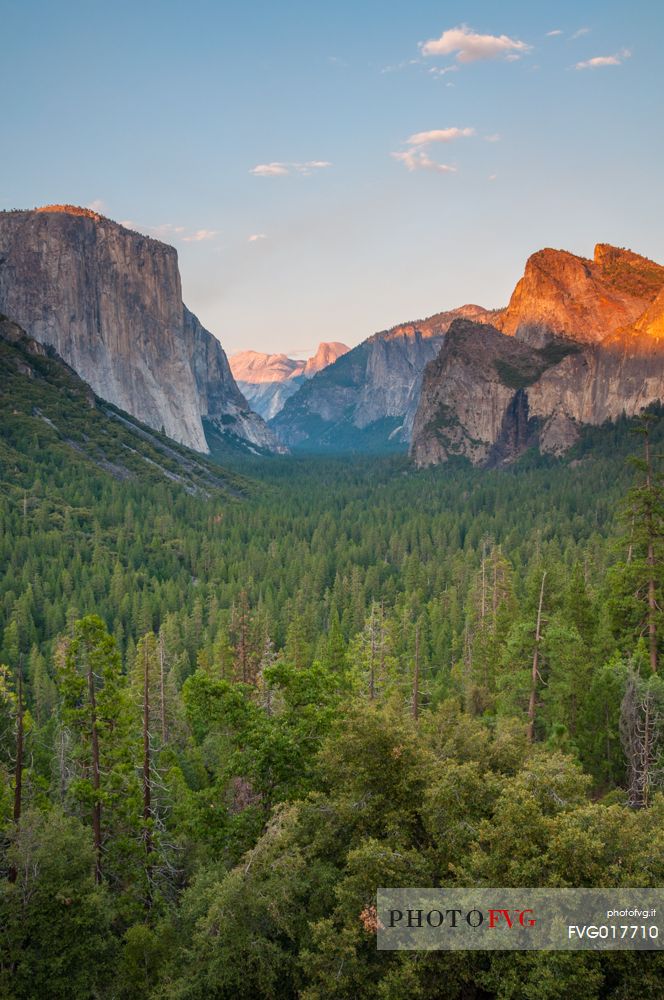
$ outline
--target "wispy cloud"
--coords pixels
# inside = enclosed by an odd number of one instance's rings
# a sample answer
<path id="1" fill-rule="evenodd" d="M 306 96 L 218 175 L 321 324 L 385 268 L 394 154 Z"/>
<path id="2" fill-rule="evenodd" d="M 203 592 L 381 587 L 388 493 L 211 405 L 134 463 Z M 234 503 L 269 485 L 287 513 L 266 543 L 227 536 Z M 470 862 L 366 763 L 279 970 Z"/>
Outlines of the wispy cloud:
<path id="1" fill-rule="evenodd" d="M 546 33 L 546 37 L 552 37 L 561 36 L 564 32 L 560 29 L 556 29 L 549 31 Z"/>
<path id="2" fill-rule="evenodd" d="M 216 230 L 200 229 L 191 234 L 182 237 L 183 241 L 188 243 L 210 241 L 219 233 Z"/>
<path id="3" fill-rule="evenodd" d="M 99 213 L 106 211 L 106 205 L 103 200 L 98 198 L 99 199 L 95 199 L 85 206 L 90 210 Z"/>
<path id="4" fill-rule="evenodd" d="M 415 148 L 404 151 L 391 153 L 392 157 L 403 164 L 409 172 L 424 170 L 432 171 L 443 174 L 448 173 L 453 173 L 457 171 L 457 167 L 433 161 L 425 150 Z"/>
<path id="5" fill-rule="evenodd" d="M 467 63 L 510 56 L 517 58 L 531 50 L 531 46 L 520 40 L 504 35 L 499 36 L 475 33 L 468 25 L 463 24 L 454 28 L 446 30 L 438 39 L 431 39 L 419 44 L 423 56 L 455 55 L 458 63 Z"/>
<path id="6" fill-rule="evenodd" d="M 173 238 L 182 236 L 186 231 L 185 226 L 176 225 L 169 223 L 165 223 L 155 226 L 135 224 L 141 231 L 160 238 L 165 238 L 169 237 Z"/>
<path id="7" fill-rule="evenodd" d="M 460 138 L 474 136 L 476 133 L 474 128 L 464 128 L 451 127 L 444 129 L 439 129 L 419 132 L 412 135 L 407 139 L 407 144 L 411 146 L 421 146 L 439 142 L 444 143 L 448 143 Z"/>
<path id="8" fill-rule="evenodd" d="M 471 127 L 449 127 L 444 129 L 436 129 L 418 132 L 411 135 L 406 141 L 408 149 L 391 153 L 392 157 L 403 164 L 409 171 L 426 170 L 442 173 L 452 173 L 457 172 L 457 167 L 447 164 L 439 163 L 433 160 L 425 148 L 434 143 L 448 144 L 458 139 L 476 136 L 476 130 Z"/>
<path id="9" fill-rule="evenodd" d="M 251 243 L 262 241 L 268 238 L 266 234 L 262 233 L 258 233 L 256 234 L 251 234 L 248 238 L 248 242 Z"/>
<path id="10" fill-rule="evenodd" d="M 501 141 L 501 135 L 498 133 L 494 133 L 484 136 L 484 140 L 487 142 L 494 143 Z"/>
<path id="11" fill-rule="evenodd" d="M 632 55 L 630 49 L 623 49 L 618 53 L 607 56 L 600 56 L 594 57 L 588 60 L 578 62 L 574 67 L 578 70 L 582 70 L 599 68 L 613 66 L 619 66 Z"/>
<path id="12" fill-rule="evenodd" d="M 585 35 L 589 34 L 591 29 L 588 27 L 581 27 L 571 35 L 571 40 L 575 40 Z"/>
<path id="13" fill-rule="evenodd" d="M 380 70 L 381 74 L 387 74 L 402 71 L 410 66 L 419 65 L 422 61 L 419 59 L 408 59 L 410 60 L 405 60 L 398 63 L 385 66 Z"/>
<path id="14" fill-rule="evenodd" d="M 147 235 L 159 240 L 166 241 L 193 243 L 211 241 L 218 235 L 218 231 L 209 229 L 189 230 L 185 226 L 168 223 L 164 223 L 157 225 L 145 225 L 130 219 L 120 221 L 120 225 Z"/>
<path id="15" fill-rule="evenodd" d="M 442 67 L 434 66 L 429 67 L 428 72 L 430 75 L 441 77 L 453 72 L 457 72 L 459 68 L 456 64 Z"/>
<path id="16" fill-rule="evenodd" d="M 317 160 L 302 162 L 283 162 L 275 161 L 264 164 L 259 164 L 250 169 L 250 173 L 255 176 L 264 177 L 270 177 L 294 175 L 301 175 L 306 176 L 310 175 L 315 171 L 331 167 L 331 163 L 327 161 Z"/>

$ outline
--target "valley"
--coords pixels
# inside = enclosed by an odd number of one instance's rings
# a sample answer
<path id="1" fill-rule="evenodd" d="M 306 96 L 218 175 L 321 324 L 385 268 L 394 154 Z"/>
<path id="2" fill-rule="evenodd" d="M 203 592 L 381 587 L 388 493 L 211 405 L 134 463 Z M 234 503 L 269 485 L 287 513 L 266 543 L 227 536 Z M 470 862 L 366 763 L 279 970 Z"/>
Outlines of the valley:
<path id="1" fill-rule="evenodd" d="M 651 3 L 354 4 L 187 2 L 105 4 L 0 0 L 3 153 L 0 192 L 0 1000 L 663 1000 L 664 978 L 664 200 L 661 180 L 664 5 Z"/>
<path id="2" fill-rule="evenodd" d="M 180 287 L 170 249 L 67 206 L 65 212 L 19 213 L 31 251 L 23 255 L 15 212 L 0 233 L 13 239 L 0 271 L 1 302 L 23 318 L 0 317 L 0 754 L 2 845 L 0 993 L 14 997 L 244 998 L 400 997 L 405 981 L 433 1000 L 442 971 L 460 998 L 504 1000 L 514 968 L 532 992 L 551 966 L 547 955 L 377 953 L 372 909 L 378 884 L 532 885 L 662 884 L 664 849 L 659 763 L 663 746 L 661 661 L 664 522 L 661 303 L 662 268 L 633 254 L 599 246 L 593 265 L 555 250 L 534 256 L 506 311 L 467 306 L 377 334 L 350 350 L 323 344 L 308 366 L 282 355 L 245 354 L 242 388 L 296 384 L 268 427 L 240 392 L 220 343 L 173 297 L 174 328 L 145 283 L 117 301 L 91 260 L 120 244 L 132 258 L 124 277 L 138 280 L 137 258 L 169 270 L 168 296 Z M 642 990 L 661 975 L 659 956 L 574 955 L 564 974 L 565 988 L 602 1000 L 630 980 Z M 64 275 L 84 275 L 95 289 L 98 315 L 66 280 L 55 293 L 34 279 L 35 229 L 58 245 Z M 193 393 L 183 430 L 167 435 L 162 414 L 177 421 L 181 371 Z M 161 338 L 167 331 L 186 368 L 177 373 Z M 136 348 L 135 327 L 154 341 Z M 111 318 L 122 302 L 128 327 Z"/>

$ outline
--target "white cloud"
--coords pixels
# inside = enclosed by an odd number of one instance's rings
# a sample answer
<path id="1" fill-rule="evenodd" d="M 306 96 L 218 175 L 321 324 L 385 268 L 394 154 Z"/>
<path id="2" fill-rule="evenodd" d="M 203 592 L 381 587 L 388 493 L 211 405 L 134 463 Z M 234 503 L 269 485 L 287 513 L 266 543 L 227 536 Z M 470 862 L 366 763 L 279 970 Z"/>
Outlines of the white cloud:
<path id="1" fill-rule="evenodd" d="M 289 174 L 289 169 L 287 164 L 278 162 L 273 162 L 266 164 L 261 164 L 257 165 L 251 169 L 250 173 L 256 176 L 283 176 Z"/>
<path id="2" fill-rule="evenodd" d="M 552 37 L 561 36 L 563 33 L 563 31 L 559 29 L 555 29 L 546 33 L 547 38 L 548 37 Z"/>
<path id="3" fill-rule="evenodd" d="M 293 174 L 309 175 L 315 170 L 327 168 L 332 166 L 331 162 L 319 160 L 301 162 L 284 162 L 274 161 L 270 163 L 257 165 L 250 170 L 251 175 L 263 177 L 286 176 Z"/>
<path id="4" fill-rule="evenodd" d="M 591 29 L 588 27 L 580 27 L 576 32 L 571 35 L 571 40 L 575 40 L 589 33 Z"/>
<path id="5" fill-rule="evenodd" d="M 202 242 L 212 240 L 217 235 L 218 231 L 205 229 L 200 229 L 189 235 L 182 237 L 183 241 L 188 243 L 197 242 Z"/>
<path id="6" fill-rule="evenodd" d="M 498 36 L 478 34 L 464 24 L 455 28 L 446 30 L 438 39 L 432 39 L 420 44 L 421 53 L 425 56 L 435 56 L 456 54 L 457 63 L 466 63 L 508 56 L 518 56 L 531 50 L 531 46 L 522 41 L 503 35 Z"/>
<path id="7" fill-rule="evenodd" d="M 248 237 L 248 242 L 251 243 L 265 240 L 268 238 L 266 234 L 262 233 L 256 233 L 258 234 L 253 234 Z"/>
<path id="8" fill-rule="evenodd" d="M 451 127 L 449 128 L 419 132 L 412 135 L 407 139 L 407 144 L 411 146 L 422 146 L 436 142 L 449 143 L 459 138 L 474 136 L 476 133 L 474 128 L 463 128 Z"/>
<path id="9" fill-rule="evenodd" d="M 411 135 L 406 142 L 409 148 L 405 150 L 391 153 L 392 157 L 402 163 L 411 172 L 418 170 L 428 170 L 440 173 L 452 173 L 457 172 L 457 167 L 447 164 L 439 163 L 433 160 L 427 152 L 426 147 L 434 143 L 450 143 L 460 138 L 476 136 L 476 129 L 469 127 L 462 128 L 454 127 L 449 127 L 445 129 L 437 129 L 419 132 Z"/>
<path id="10" fill-rule="evenodd" d="M 622 51 L 616 54 L 608 56 L 600 56 L 576 63 L 575 69 L 579 70 L 592 69 L 613 66 L 618 66 L 631 56 L 631 51 L 627 49 L 623 49 Z"/>
<path id="11" fill-rule="evenodd" d="M 494 133 L 483 137 L 484 140 L 491 143 L 495 143 L 501 141 L 501 135 L 498 133 Z"/>
<path id="12" fill-rule="evenodd" d="M 425 150 L 413 148 L 408 150 L 400 152 L 392 152 L 391 156 L 403 164 L 409 172 L 420 170 L 428 170 L 440 173 L 453 173 L 457 171 L 457 167 L 449 165 L 438 163 L 432 160 Z"/>
<path id="13" fill-rule="evenodd" d="M 105 211 L 106 207 L 105 202 L 101 199 L 95 199 L 86 206 L 89 210 L 100 213 Z"/>

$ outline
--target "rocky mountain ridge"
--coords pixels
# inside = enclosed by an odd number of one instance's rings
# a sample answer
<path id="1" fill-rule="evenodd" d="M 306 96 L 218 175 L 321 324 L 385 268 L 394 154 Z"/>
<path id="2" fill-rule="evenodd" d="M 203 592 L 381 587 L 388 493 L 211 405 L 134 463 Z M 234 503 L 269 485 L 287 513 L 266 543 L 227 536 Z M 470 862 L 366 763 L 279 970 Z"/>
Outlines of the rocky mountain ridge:
<path id="1" fill-rule="evenodd" d="M 313 451 L 379 451 L 391 448 L 402 448 L 409 439 L 419 397 L 422 376 L 426 363 L 436 357 L 450 324 L 457 318 L 472 318 L 479 322 L 489 321 L 495 314 L 475 305 L 466 305 L 461 308 L 436 314 L 424 320 L 405 323 L 373 335 L 320 372 L 290 397 L 270 425 L 289 447 Z"/>
<path id="2" fill-rule="evenodd" d="M 95 393 L 152 427 L 198 451 L 208 452 L 202 419 L 209 419 L 228 439 L 253 450 L 277 450 L 281 447 L 262 419 L 253 412 L 235 383 L 221 344 L 183 304 L 176 249 L 127 229 L 91 210 L 65 205 L 54 205 L 31 211 L 0 212 L 0 310 L 19 324 L 34 340 L 50 346 L 92 387 Z"/>
<path id="3" fill-rule="evenodd" d="M 534 444 L 542 451 L 560 455 L 576 441 L 582 424 L 598 425 L 623 415 L 633 416 L 650 404 L 664 399 L 664 267 L 632 252 L 599 243 L 592 261 L 563 251 L 545 250 L 532 255 L 507 307 L 488 325 L 457 321 L 453 323 L 437 358 L 427 367 L 413 430 L 411 454 L 418 466 L 442 463 L 454 456 L 465 456 L 477 465 L 499 465 L 513 460 Z"/>
<path id="4" fill-rule="evenodd" d="M 269 354 L 249 350 L 236 353 L 229 360 L 230 367 L 240 389 L 253 408 L 266 420 L 273 418 L 283 407 L 287 399 L 295 393 L 304 380 L 310 378 L 348 352 L 349 348 L 341 342 L 322 342 L 312 357 L 302 360 L 293 359 L 284 354 Z"/>

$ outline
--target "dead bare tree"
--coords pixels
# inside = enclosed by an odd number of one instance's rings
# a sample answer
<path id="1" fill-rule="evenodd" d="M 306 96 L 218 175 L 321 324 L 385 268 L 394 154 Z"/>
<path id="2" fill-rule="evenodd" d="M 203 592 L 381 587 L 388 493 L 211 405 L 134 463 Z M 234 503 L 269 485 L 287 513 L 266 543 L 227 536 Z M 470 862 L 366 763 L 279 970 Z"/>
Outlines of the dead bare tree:
<path id="1" fill-rule="evenodd" d="M 650 804 L 654 791 L 662 782 L 662 770 L 658 763 L 661 752 L 662 728 L 663 718 L 652 685 L 641 678 L 632 670 L 629 675 L 621 707 L 620 720 L 620 737 L 627 760 L 628 802 L 634 808 L 646 808 Z"/>
<path id="2" fill-rule="evenodd" d="M 540 678 L 539 668 L 540 658 L 540 648 L 542 637 L 542 616 L 546 571 L 544 571 L 542 577 L 536 623 L 535 640 L 533 655 L 528 713 L 527 737 L 529 742 L 533 743 L 534 735 L 538 682 Z"/>

